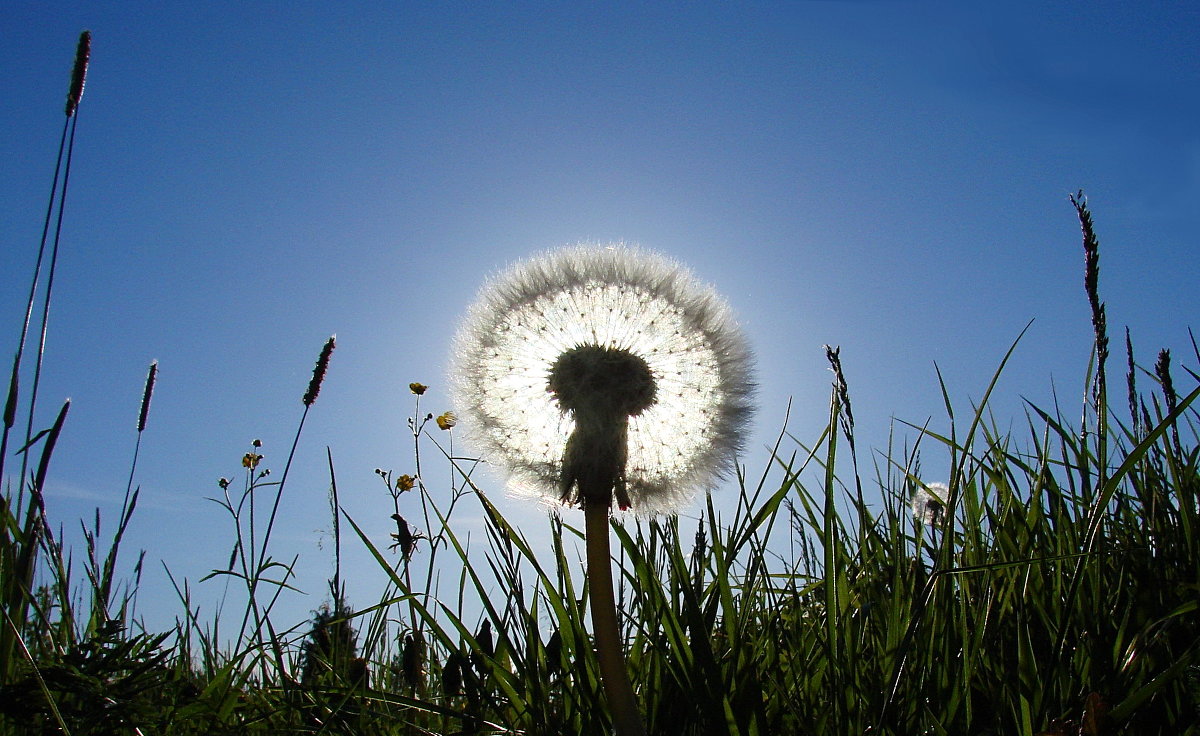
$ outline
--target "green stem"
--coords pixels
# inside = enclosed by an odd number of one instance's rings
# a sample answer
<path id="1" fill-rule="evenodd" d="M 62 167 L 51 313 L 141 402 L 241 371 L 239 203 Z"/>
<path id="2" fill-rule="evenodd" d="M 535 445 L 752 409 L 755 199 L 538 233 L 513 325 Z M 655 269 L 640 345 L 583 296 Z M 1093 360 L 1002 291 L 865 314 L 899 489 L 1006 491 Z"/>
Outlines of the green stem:
<path id="1" fill-rule="evenodd" d="M 609 507 L 602 504 L 584 502 L 584 508 L 590 605 L 596 651 L 602 682 L 611 711 L 614 729 L 617 736 L 642 736 L 646 733 L 627 671 L 619 629 L 613 590 L 609 533 Z"/>

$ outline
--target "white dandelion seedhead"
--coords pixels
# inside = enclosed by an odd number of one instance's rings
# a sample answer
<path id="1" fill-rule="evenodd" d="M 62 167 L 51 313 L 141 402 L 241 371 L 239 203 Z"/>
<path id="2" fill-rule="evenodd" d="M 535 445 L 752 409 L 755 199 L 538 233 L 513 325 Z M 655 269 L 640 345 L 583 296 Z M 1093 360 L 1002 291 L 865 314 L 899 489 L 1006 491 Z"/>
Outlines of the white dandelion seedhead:
<path id="1" fill-rule="evenodd" d="M 456 336 L 453 363 L 455 402 L 469 439 L 492 460 L 510 472 L 510 488 L 556 500 L 567 497 L 574 482 L 585 497 L 586 465 L 599 457 L 612 469 L 610 481 L 619 503 L 641 513 L 671 512 L 701 486 L 730 471 L 751 411 L 752 381 L 749 351 L 724 300 L 681 265 L 658 255 L 619 244 L 608 246 L 578 246 L 547 252 L 516 265 L 487 282 Z"/>
<path id="2" fill-rule="evenodd" d="M 933 527 L 940 525 L 945 514 L 947 500 L 949 496 L 949 488 L 945 483 L 935 482 L 915 488 L 911 500 L 912 513 L 918 523 Z"/>

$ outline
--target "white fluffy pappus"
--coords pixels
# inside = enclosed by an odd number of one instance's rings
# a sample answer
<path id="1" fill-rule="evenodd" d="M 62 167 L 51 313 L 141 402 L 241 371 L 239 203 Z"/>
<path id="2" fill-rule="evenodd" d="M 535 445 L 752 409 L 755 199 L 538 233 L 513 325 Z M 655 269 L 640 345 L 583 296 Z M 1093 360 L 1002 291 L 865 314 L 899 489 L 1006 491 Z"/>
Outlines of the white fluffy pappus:
<path id="1" fill-rule="evenodd" d="M 949 495 L 949 488 L 945 483 L 934 482 L 923 486 L 918 486 L 914 491 L 911 498 L 911 507 L 914 518 L 921 524 L 933 527 L 937 527 L 942 523 Z"/>
<path id="2" fill-rule="evenodd" d="M 674 513 L 698 491 L 732 471 L 752 412 L 753 381 L 750 351 L 725 302 L 683 266 L 662 256 L 621 244 L 581 245 L 543 253 L 513 266 L 486 282 L 454 339 L 451 380 L 455 403 L 469 442 L 488 460 L 508 471 L 510 490 L 560 502 L 564 451 L 575 425 L 548 387 L 552 366 L 567 352 L 585 345 L 622 350 L 645 361 L 653 379 L 654 403 L 628 419 L 628 460 L 623 474 L 632 510 L 639 514 Z"/>

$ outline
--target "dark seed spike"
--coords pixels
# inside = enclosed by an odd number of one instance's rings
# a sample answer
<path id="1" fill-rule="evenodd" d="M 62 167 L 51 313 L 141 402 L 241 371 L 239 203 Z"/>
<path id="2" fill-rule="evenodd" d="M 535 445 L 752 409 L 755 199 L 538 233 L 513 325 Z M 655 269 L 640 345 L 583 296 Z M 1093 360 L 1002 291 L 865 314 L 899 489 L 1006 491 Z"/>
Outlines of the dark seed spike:
<path id="1" fill-rule="evenodd" d="M 336 343 L 336 334 L 327 340 L 320 354 L 313 371 L 313 375 L 307 390 L 302 399 L 303 404 L 307 407 L 314 403 L 318 395 L 327 370 L 330 357 Z"/>
<path id="2" fill-rule="evenodd" d="M 137 431 L 140 433 L 145 429 L 152 396 L 156 380 L 156 376 L 158 368 L 158 361 L 153 361 L 150 365 L 145 385 L 144 392 L 141 403 Z"/>
<path id="3" fill-rule="evenodd" d="M 84 89 L 86 75 L 90 57 L 91 32 L 85 30 L 81 34 L 79 39 L 65 111 L 67 117 L 73 116 L 81 99 Z"/>

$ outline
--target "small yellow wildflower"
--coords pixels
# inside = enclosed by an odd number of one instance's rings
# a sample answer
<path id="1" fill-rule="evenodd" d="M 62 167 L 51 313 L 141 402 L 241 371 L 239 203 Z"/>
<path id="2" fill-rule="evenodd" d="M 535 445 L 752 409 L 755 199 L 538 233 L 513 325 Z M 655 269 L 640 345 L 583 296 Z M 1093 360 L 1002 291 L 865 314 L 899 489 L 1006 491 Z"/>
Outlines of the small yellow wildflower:
<path id="1" fill-rule="evenodd" d="M 251 469 L 255 469 L 259 463 L 263 459 L 263 455 L 251 452 L 245 454 L 242 460 L 243 467 Z"/>
<path id="2" fill-rule="evenodd" d="M 427 391 L 427 386 L 418 382 L 414 382 L 409 384 L 410 391 L 416 395 L 422 395 Z"/>
<path id="3" fill-rule="evenodd" d="M 436 420 L 437 426 L 442 430 L 449 430 L 457 424 L 457 416 L 451 411 L 447 411 L 437 417 Z"/>
<path id="4" fill-rule="evenodd" d="M 401 492 L 412 490 L 415 484 L 415 478 L 409 475 L 405 474 L 397 477 L 396 484 L 397 490 Z"/>

